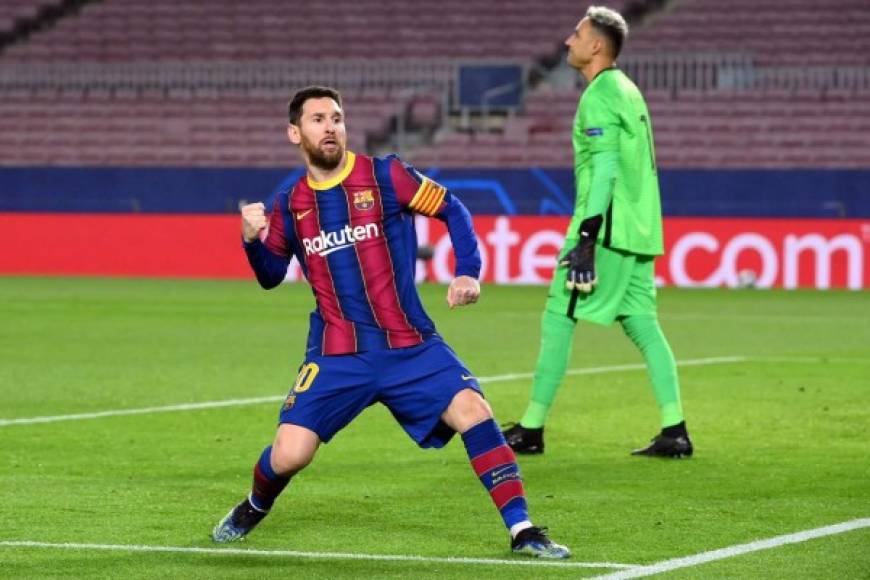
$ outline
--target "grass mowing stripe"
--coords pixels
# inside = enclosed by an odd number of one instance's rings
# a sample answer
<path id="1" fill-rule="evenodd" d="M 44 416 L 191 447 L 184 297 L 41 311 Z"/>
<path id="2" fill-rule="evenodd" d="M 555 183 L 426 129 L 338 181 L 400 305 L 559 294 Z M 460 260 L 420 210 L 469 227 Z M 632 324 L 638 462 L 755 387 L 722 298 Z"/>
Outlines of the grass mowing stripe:
<path id="1" fill-rule="evenodd" d="M 284 395 L 217 401 L 210 401 L 131 409 L 119 409 L 98 412 L 10 419 L 0 419 L 0 427 L 14 425 L 48 423 L 61 421 L 84 420 L 109 417 L 217 408 L 279 402 L 285 399 Z M 637 370 L 643 370 L 647 367 L 643 363 L 618 365 L 567 370 L 567 375 L 585 375 Z M 696 366 L 745 362 L 748 358 L 741 356 L 693 359 L 677 362 L 678 366 Z M 501 382 L 533 377 L 533 373 L 516 373 L 477 378 L 482 383 Z"/>
<path id="2" fill-rule="evenodd" d="M 403 555 L 327 552 L 315 552 L 228 548 L 211 548 L 135 545 L 98 544 L 80 543 L 55 543 L 32 541 L 0 541 L 0 547 L 41 548 L 114 551 L 172 553 L 248 555 L 282 557 L 322 559 L 357 560 L 389 561 L 458 564 L 470 564 L 516 566 L 546 566 L 576 568 L 632 569 L 638 565 L 606 562 L 561 562 L 538 560 L 515 560 L 457 557 L 434 557 Z"/>
<path id="3" fill-rule="evenodd" d="M 625 580 L 644 577 L 683 568 L 691 567 L 713 561 L 725 559 L 757 551 L 769 549 L 851 531 L 863 528 L 870 527 L 870 518 L 864 518 L 847 521 L 832 525 L 732 546 L 716 550 L 704 552 L 689 556 L 662 561 L 654 564 L 643 566 L 594 577 L 599 580 Z"/>

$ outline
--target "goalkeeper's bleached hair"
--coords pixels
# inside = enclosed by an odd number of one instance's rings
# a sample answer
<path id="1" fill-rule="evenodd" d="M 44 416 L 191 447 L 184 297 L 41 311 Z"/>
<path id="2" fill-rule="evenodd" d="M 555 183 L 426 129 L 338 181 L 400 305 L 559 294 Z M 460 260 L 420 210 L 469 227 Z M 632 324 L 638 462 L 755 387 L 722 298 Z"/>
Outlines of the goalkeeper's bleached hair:
<path id="1" fill-rule="evenodd" d="M 628 26 L 624 18 L 616 11 L 606 7 L 600 6 L 590 6 L 587 11 L 586 14 L 591 24 L 595 29 L 606 37 L 610 42 L 614 58 L 618 57 L 624 43 L 628 36 Z"/>

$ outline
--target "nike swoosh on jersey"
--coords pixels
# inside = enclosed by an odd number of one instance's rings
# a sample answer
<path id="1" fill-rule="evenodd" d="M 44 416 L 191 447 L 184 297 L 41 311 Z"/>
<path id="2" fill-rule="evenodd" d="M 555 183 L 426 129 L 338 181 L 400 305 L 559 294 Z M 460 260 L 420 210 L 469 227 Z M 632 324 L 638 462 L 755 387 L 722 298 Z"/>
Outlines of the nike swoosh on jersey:
<path id="1" fill-rule="evenodd" d="M 313 211 L 313 209 L 309 209 L 304 211 L 296 213 L 296 219 L 299 220 L 303 219 L 304 217 Z"/>
<path id="2" fill-rule="evenodd" d="M 477 378 L 472 375 L 463 375 L 465 374 L 461 375 L 461 379 L 464 381 L 476 379 Z"/>

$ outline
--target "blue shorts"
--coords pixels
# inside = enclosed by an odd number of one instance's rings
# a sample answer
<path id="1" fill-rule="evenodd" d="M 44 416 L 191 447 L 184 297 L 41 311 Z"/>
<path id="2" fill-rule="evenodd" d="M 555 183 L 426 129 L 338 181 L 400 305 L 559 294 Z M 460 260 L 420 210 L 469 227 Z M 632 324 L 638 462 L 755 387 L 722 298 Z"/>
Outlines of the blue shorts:
<path id="1" fill-rule="evenodd" d="M 443 447 L 455 432 L 441 421 L 441 416 L 459 391 L 470 388 L 482 394 L 477 380 L 446 343 L 437 336 L 413 347 L 370 351 L 351 355 L 327 356 L 312 356 L 302 364 L 295 382 L 280 413 L 280 422 L 302 426 L 315 432 L 323 442 L 327 442 L 366 408 L 377 402 L 384 404 L 412 439 L 421 447 Z"/>

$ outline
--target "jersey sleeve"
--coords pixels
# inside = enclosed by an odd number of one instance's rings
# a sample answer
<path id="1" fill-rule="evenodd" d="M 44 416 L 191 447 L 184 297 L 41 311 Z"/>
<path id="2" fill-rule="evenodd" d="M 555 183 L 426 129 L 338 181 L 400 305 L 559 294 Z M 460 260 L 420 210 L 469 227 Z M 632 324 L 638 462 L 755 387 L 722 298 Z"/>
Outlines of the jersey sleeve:
<path id="1" fill-rule="evenodd" d="M 274 254 L 281 257 L 289 258 L 291 254 L 284 226 L 284 218 L 280 201 L 284 197 L 281 195 L 273 195 L 265 203 L 268 222 L 268 229 L 263 242 L 267 249 Z"/>
<path id="2" fill-rule="evenodd" d="M 446 224 L 456 260 L 455 275 L 478 278 L 482 264 L 476 235 L 471 214 L 458 198 L 450 193 L 445 187 L 426 177 L 412 167 L 403 163 L 397 158 L 392 158 L 390 168 L 391 178 L 398 199 L 401 205 L 416 213 L 438 219 Z"/>
<path id="3" fill-rule="evenodd" d="M 590 152 L 619 151 L 619 137 L 621 124 L 619 116 L 615 108 L 615 103 L 611 103 L 597 95 L 590 95 L 591 99 L 584 99 L 579 112 L 579 122 L 575 126 L 575 131 L 581 132 L 580 138 L 585 139 L 588 144 Z"/>
<path id="4" fill-rule="evenodd" d="M 264 203 L 269 223 L 267 233 L 262 239 L 257 238 L 251 242 L 243 241 L 243 246 L 250 265 L 255 274 L 258 281 L 263 288 L 270 289 L 278 286 L 285 277 L 291 254 L 285 231 L 282 202 L 286 197 L 280 194 L 274 194 Z"/>
<path id="5" fill-rule="evenodd" d="M 592 175 L 590 189 L 585 211 L 584 219 L 598 215 L 603 215 L 611 203 L 618 169 L 619 153 L 615 151 L 600 151 L 592 154 Z"/>
<path id="6" fill-rule="evenodd" d="M 404 163 L 399 158 L 395 157 L 390 160 L 390 174 L 393 186 L 398 200 L 403 207 L 407 207 L 410 211 L 431 217 L 436 216 L 443 208 L 447 200 L 448 192 L 446 188 L 422 174 L 411 166 Z"/>

